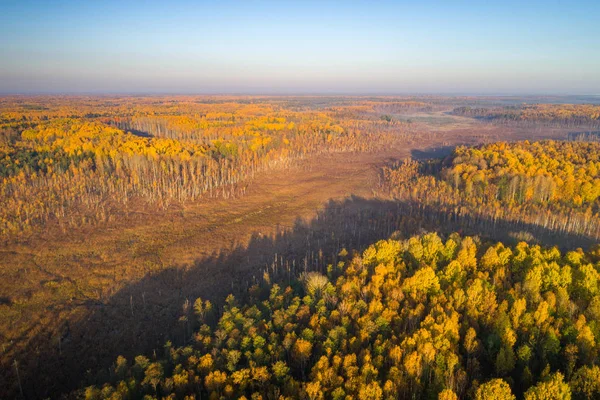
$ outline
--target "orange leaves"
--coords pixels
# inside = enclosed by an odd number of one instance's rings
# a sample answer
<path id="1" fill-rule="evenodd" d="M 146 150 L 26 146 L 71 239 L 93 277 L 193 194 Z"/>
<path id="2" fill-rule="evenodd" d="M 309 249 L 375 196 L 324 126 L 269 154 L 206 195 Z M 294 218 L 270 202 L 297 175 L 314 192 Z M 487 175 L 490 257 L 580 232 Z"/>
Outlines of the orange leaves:
<path id="1" fill-rule="evenodd" d="M 307 361 L 311 355 L 313 344 L 306 340 L 302 339 L 298 339 L 295 343 L 293 349 L 293 354 L 296 359 L 303 363 Z"/>

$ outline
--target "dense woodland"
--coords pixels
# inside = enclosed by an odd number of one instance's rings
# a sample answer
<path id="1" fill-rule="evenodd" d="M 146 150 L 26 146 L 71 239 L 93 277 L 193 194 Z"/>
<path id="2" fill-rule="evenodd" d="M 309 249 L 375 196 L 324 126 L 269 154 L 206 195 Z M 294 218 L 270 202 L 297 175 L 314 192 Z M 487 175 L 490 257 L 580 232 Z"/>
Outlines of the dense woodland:
<path id="1" fill-rule="evenodd" d="M 453 110 L 453 114 L 464 116 L 473 117 L 496 122 L 521 122 L 555 124 L 569 126 L 573 127 L 584 126 L 600 127 L 600 106 L 589 104 L 580 104 L 576 105 L 570 104 L 536 104 L 529 105 L 498 107 L 478 107 L 464 106 L 458 107 Z"/>
<path id="2" fill-rule="evenodd" d="M 600 145 L 596 142 L 567 142 L 545 141 L 537 142 L 496 143 L 479 147 L 459 147 L 447 159 L 424 162 L 408 161 L 383 169 L 383 182 L 394 198 L 413 205 L 415 209 L 427 212 L 432 206 L 446 219 L 450 221 L 469 215 L 479 226 L 480 232 L 493 229 L 496 223 L 512 223 L 517 228 L 522 225 L 533 225 L 550 231 L 576 234 L 600 240 Z"/>
<path id="3" fill-rule="evenodd" d="M 389 135 L 405 136 L 408 130 L 405 124 L 390 119 L 382 120 L 376 111 L 377 103 L 366 101 L 360 106 L 341 105 L 317 110 L 286 103 L 271 103 L 264 99 L 247 100 L 242 102 L 199 100 L 194 98 L 173 100 L 148 98 L 116 99 L 82 99 L 60 98 L 55 101 L 38 100 L 31 104 L 18 99 L 0 103 L 0 235 L 7 237 L 23 236 L 51 222 L 58 224 L 62 229 L 111 221 L 133 201 L 140 200 L 145 204 L 162 209 L 207 195 L 227 197 L 244 194 L 246 184 L 240 184 L 262 170 L 285 165 L 308 154 L 351 151 L 369 151 L 389 141 Z M 401 107 L 403 103 L 394 102 L 389 107 Z M 408 102 L 404 107 L 412 107 L 414 103 Z"/>
<path id="4" fill-rule="evenodd" d="M 199 299 L 184 304 L 181 318 L 194 327 L 186 346 L 176 348 L 167 343 L 162 354 L 149 357 L 140 355 L 131 361 L 118 356 L 106 383 L 86 388 L 80 395 L 88 399 L 168 398 L 229 398 L 384 399 L 434 398 L 513 399 L 587 399 L 600 396 L 600 370 L 598 360 L 600 325 L 600 250 L 561 253 L 558 249 L 520 244 L 509 248 L 500 243 L 482 243 L 476 238 L 451 235 L 444 241 L 434 233 L 403 240 L 382 240 L 351 258 L 343 249 L 340 262 L 323 272 L 307 272 L 289 286 L 265 283 L 251 288 L 251 300 L 241 305 L 230 295 L 223 310 L 215 310 L 210 302 Z"/>

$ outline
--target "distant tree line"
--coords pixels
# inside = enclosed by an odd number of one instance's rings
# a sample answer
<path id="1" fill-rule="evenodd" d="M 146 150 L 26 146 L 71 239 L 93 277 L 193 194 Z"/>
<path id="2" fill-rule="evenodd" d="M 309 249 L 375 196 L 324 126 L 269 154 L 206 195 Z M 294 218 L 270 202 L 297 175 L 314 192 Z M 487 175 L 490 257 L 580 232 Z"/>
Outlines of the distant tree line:
<path id="1" fill-rule="evenodd" d="M 474 107 L 466 106 L 458 107 L 453 110 L 453 114 L 483 119 L 495 122 L 506 123 L 510 122 L 541 123 L 572 127 L 583 126 L 587 126 L 600 127 L 600 106 L 584 104 L 579 105 L 567 104 L 536 104 L 534 105 L 506 106 L 507 107 Z"/>

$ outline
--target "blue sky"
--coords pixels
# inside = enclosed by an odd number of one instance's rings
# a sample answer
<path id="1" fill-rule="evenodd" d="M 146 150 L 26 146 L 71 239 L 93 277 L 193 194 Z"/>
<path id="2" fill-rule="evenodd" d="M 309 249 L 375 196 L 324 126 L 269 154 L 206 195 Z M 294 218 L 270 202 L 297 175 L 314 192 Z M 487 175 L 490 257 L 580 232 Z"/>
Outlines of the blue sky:
<path id="1" fill-rule="evenodd" d="M 60 1 L 0 0 L 0 93 L 247 93 L 282 94 L 322 93 L 361 94 L 446 93 L 491 94 L 600 94 L 600 1 L 504 1 L 500 2 L 384 1 L 199 1 Z"/>

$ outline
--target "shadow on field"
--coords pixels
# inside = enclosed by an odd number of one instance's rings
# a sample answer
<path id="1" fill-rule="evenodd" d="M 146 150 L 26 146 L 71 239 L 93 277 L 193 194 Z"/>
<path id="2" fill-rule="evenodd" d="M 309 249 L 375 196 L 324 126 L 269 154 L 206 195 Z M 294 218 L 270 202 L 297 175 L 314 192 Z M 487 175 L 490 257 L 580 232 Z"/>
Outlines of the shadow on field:
<path id="1" fill-rule="evenodd" d="M 583 131 L 572 131 L 567 134 L 567 141 L 579 141 L 596 142 L 600 142 L 600 130 L 594 131 Z"/>
<path id="2" fill-rule="evenodd" d="M 253 236 L 248 246 L 234 248 L 197 261 L 191 266 L 172 266 L 125 287 L 106 301 L 78 305 L 86 308 L 86 316 L 80 320 L 65 324 L 59 334 L 43 333 L 31 341 L 31 345 L 18 359 L 19 378 L 25 397 L 29 399 L 50 397 L 55 398 L 76 388 L 110 378 L 110 367 L 119 354 L 130 360 L 136 355 L 144 353 L 151 358 L 162 356 L 164 343 L 169 340 L 176 346 L 189 342 L 191 330 L 185 321 L 181 321 L 182 307 L 187 298 L 192 304 L 196 298 L 211 299 L 218 306 L 229 292 L 241 298 L 253 284 L 261 280 L 266 270 L 274 280 L 285 283 L 304 270 L 325 270 L 328 264 L 337 262 L 337 255 L 342 248 L 361 250 L 374 241 L 387 237 L 397 230 L 406 237 L 428 230 L 436 230 L 443 235 L 456 231 L 469 235 L 486 232 L 485 238 L 514 243 L 514 232 L 526 231 L 542 244 L 558 245 L 562 248 L 587 247 L 593 243 L 589 238 L 565 234 L 557 234 L 536 226 L 509 224 L 505 222 L 471 218 L 467 215 L 457 216 L 433 208 L 411 203 L 351 197 L 341 201 L 331 201 L 309 222 L 297 220 L 293 227 L 283 228 L 273 237 L 263 237 L 259 232 Z M 1 398 L 20 398 L 19 382 L 14 365 L 3 365 Z"/>
<path id="3" fill-rule="evenodd" d="M 437 159 L 444 158 L 450 155 L 457 146 L 438 146 L 436 147 L 432 147 L 424 149 L 415 149 L 411 150 L 411 155 L 412 159 L 421 161 L 431 159 Z"/>

